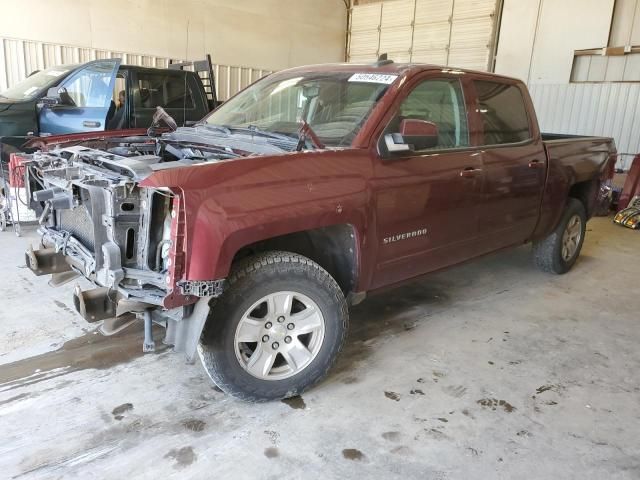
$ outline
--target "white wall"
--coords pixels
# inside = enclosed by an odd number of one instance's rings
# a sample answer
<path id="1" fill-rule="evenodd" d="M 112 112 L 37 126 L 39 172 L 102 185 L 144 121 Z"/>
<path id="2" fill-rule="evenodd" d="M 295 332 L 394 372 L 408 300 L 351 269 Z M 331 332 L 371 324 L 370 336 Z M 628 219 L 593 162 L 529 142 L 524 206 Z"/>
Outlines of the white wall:
<path id="1" fill-rule="evenodd" d="M 575 50 L 603 47 L 607 45 L 613 12 L 614 0 L 504 0 L 502 20 L 496 62 L 496 72 L 521 78 L 531 84 L 548 84 L 569 83 Z"/>
<path id="2" fill-rule="evenodd" d="M 344 61 L 347 12 L 343 0 L 76 0 L 0 0 L 0 36 L 174 58 L 198 59 L 211 52 L 215 64 L 238 65 L 274 70 L 305 64 Z"/>

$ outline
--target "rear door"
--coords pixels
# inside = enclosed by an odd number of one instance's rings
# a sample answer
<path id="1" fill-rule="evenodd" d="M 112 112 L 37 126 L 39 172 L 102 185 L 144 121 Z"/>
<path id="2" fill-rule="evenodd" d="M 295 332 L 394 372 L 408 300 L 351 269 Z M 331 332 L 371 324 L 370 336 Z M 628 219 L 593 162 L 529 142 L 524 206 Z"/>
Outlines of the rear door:
<path id="1" fill-rule="evenodd" d="M 39 116 L 40 133 L 51 134 L 59 134 L 79 132 L 100 131 L 105 130 L 106 125 L 115 112 L 115 104 L 112 97 L 116 74 L 120 64 L 120 59 L 108 59 L 89 62 L 81 67 L 62 82 L 58 87 L 65 89 L 67 94 L 60 97 L 65 100 L 62 104 L 40 109 Z"/>
<path id="2" fill-rule="evenodd" d="M 424 74 L 417 83 L 407 88 L 408 93 L 395 108 L 392 118 L 386 127 L 379 142 L 380 157 L 374 163 L 373 189 L 376 219 L 377 264 L 372 281 L 372 288 L 380 287 L 468 259 L 475 255 L 474 241 L 477 235 L 476 213 L 481 196 L 482 164 L 480 153 L 471 146 L 468 117 L 469 106 L 465 100 L 463 81 L 457 76 L 450 76 L 439 72 Z M 437 144 L 407 152 L 393 153 L 385 150 L 385 135 L 398 133 L 400 121 L 409 118 L 434 123 L 438 131 Z"/>
<path id="3" fill-rule="evenodd" d="M 471 82 L 477 98 L 474 113 L 481 130 L 482 157 L 484 174 L 482 207 L 479 211 L 478 246 L 483 253 L 524 242 L 534 231 L 538 218 L 546 171 L 546 156 L 540 136 L 534 121 L 529 116 L 527 107 L 532 108 L 528 96 L 520 83 L 510 80 L 499 80 L 484 77 Z"/>

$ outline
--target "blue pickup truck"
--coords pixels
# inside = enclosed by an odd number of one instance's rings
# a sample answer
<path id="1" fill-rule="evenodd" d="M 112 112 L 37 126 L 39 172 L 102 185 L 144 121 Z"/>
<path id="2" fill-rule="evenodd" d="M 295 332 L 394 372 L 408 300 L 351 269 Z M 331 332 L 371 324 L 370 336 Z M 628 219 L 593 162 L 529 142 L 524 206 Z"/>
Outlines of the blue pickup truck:
<path id="1" fill-rule="evenodd" d="M 62 65 L 35 72 L 21 82 L 0 93 L 0 145 L 2 160 L 6 162 L 10 153 L 20 149 L 27 136 L 38 136 L 146 127 L 150 125 L 157 106 L 163 107 L 179 126 L 202 118 L 217 105 L 210 56 L 205 61 L 170 64 L 167 69 L 122 65 L 120 59 L 109 59 L 97 60 L 78 65 Z M 185 70 L 186 65 L 192 65 L 194 71 Z M 202 79 L 198 72 L 206 72 Z"/>

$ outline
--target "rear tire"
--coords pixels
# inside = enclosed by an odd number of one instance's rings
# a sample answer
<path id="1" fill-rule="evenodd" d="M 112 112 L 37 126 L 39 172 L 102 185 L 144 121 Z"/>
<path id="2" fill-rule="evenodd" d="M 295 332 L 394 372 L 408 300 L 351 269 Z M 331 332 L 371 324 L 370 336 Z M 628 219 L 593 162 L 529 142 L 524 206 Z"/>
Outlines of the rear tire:
<path id="1" fill-rule="evenodd" d="M 264 401 L 291 397 L 299 394 L 323 378 L 334 363 L 344 343 L 348 324 L 348 310 L 344 295 L 334 279 L 320 266 L 306 257 L 288 252 L 269 252 L 245 259 L 236 266 L 228 279 L 227 288 L 213 307 L 199 344 L 198 350 L 203 366 L 214 383 L 226 393 L 247 401 Z"/>
<path id="2" fill-rule="evenodd" d="M 583 205 L 578 199 L 570 198 L 564 213 L 555 230 L 546 238 L 533 244 L 533 251 L 534 261 L 539 268 L 547 273 L 563 274 L 569 271 L 576 261 L 580 253 L 584 240 L 586 228 L 586 213 Z"/>

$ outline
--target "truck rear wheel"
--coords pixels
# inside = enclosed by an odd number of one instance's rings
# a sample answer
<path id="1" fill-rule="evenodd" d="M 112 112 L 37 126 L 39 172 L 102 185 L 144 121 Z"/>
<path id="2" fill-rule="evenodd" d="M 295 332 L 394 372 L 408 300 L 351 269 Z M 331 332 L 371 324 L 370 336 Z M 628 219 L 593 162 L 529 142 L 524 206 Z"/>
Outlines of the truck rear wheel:
<path id="1" fill-rule="evenodd" d="M 544 271 L 557 274 L 563 274 L 570 270 L 579 256 L 585 236 L 586 226 L 586 213 L 583 204 L 577 199 L 570 198 L 564 213 L 556 229 L 545 239 L 533 245 L 534 260 L 537 266 Z"/>
<path id="2" fill-rule="evenodd" d="M 348 322 L 348 309 L 343 293 L 333 278 L 320 266 L 304 256 L 286 252 L 270 252 L 245 259 L 235 268 L 228 280 L 227 289 L 214 306 L 203 333 L 198 350 L 203 365 L 213 382 L 225 392 L 247 401 L 261 401 L 286 398 L 297 395 L 324 377 L 334 362 L 345 340 Z"/>

